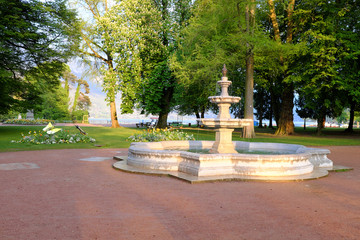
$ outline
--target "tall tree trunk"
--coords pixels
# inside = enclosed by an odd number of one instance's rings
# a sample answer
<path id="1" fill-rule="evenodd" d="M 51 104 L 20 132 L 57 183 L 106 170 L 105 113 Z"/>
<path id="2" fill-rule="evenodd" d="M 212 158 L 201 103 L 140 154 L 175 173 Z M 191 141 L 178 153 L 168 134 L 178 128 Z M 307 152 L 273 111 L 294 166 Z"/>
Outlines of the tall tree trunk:
<path id="1" fill-rule="evenodd" d="M 116 92 L 116 83 L 114 82 L 111 83 L 111 88 L 108 90 L 107 95 L 109 98 L 110 107 L 111 119 L 111 128 L 119 128 L 121 127 L 118 122 L 116 106 L 115 100 Z M 107 62 L 109 69 L 113 70 L 114 68 L 111 54 L 107 54 L 108 59 Z"/>
<path id="2" fill-rule="evenodd" d="M 304 130 L 306 130 L 306 118 L 304 118 Z"/>
<path id="3" fill-rule="evenodd" d="M 253 103 L 254 81 L 254 59 L 253 46 L 249 43 L 247 43 L 246 62 L 246 68 L 245 91 L 245 104 L 244 115 L 245 119 L 249 119 L 254 120 L 253 107 Z M 254 31 L 255 23 L 255 0 L 251 0 L 251 2 L 246 8 L 246 22 L 247 28 L 246 30 L 248 35 L 253 35 Z M 242 138 L 254 138 L 255 136 L 254 124 L 253 123 L 248 126 L 244 126 Z"/>
<path id="4" fill-rule="evenodd" d="M 162 129 L 167 127 L 167 123 L 168 115 L 170 111 L 170 105 L 173 95 L 174 91 L 174 87 L 168 87 L 168 88 L 163 90 L 162 104 L 160 113 L 159 114 L 159 118 L 157 123 L 156 128 L 162 128 Z"/>
<path id="5" fill-rule="evenodd" d="M 262 122 L 263 118 L 261 116 L 259 119 L 259 128 L 262 128 L 263 126 Z"/>
<path id="6" fill-rule="evenodd" d="M 292 83 L 288 84 L 289 83 L 283 83 L 284 87 L 282 96 L 282 100 L 281 109 L 278 127 L 275 133 L 277 135 L 290 135 L 294 133 L 293 113 L 294 101 L 293 103 L 294 95 L 294 88 Z"/>
<path id="7" fill-rule="evenodd" d="M 199 119 L 200 119 L 200 113 L 199 112 L 195 112 L 196 118 Z"/>
<path id="8" fill-rule="evenodd" d="M 121 127 L 118 122 L 117 115 L 115 100 L 114 101 L 110 101 L 110 105 L 111 119 L 111 128 L 119 128 Z"/>
<path id="9" fill-rule="evenodd" d="M 293 114 L 293 109 L 294 105 L 293 101 L 294 97 L 294 89 L 293 84 L 282 81 L 283 91 L 281 101 L 280 118 L 279 118 L 277 131 L 274 133 L 277 135 L 289 135 L 294 133 Z M 281 44 L 281 40 L 279 27 L 275 10 L 274 0 L 268 0 L 269 9 L 270 13 L 270 18 L 273 26 L 274 32 L 274 37 L 275 41 Z M 289 45 L 292 41 L 293 31 L 292 25 L 293 27 L 292 16 L 294 10 L 295 0 L 290 0 L 288 4 L 287 11 L 287 17 L 288 19 L 286 33 L 286 41 Z M 280 56 L 280 60 L 281 64 L 284 64 L 283 56 Z M 283 76 L 287 75 L 286 69 Z"/>
<path id="10" fill-rule="evenodd" d="M 350 117 L 348 127 L 346 130 L 346 132 L 351 132 L 349 133 L 353 132 L 354 117 L 355 113 L 355 102 L 353 101 L 351 101 L 350 108 Z"/>
<path id="11" fill-rule="evenodd" d="M 159 116 L 158 121 L 156 127 L 157 128 L 165 128 L 167 127 L 167 123 L 168 113 L 170 112 L 163 112 L 163 111 L 159 113 Z"/>
<path id="12" fill-rule="evenodd" d="M 326 115 L 325 113 L 320 113 L 318 118 L 317 121 L 317 135 L 320 135 L 321 133 L 323 128 L 325 127 Z"/>
<path id="13" fill-rule="evenodd" d="M 201 118 L 205 118 L 205 107 L 202 107 L 201 112 Z"/>

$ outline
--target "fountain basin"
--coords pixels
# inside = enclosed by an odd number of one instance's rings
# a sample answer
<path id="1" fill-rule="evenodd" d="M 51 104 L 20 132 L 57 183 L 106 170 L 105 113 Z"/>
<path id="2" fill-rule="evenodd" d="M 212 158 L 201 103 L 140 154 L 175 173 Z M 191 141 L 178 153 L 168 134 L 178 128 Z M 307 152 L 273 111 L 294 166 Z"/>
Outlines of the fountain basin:
<path id="1" fill-rule="evenodd" d="M 213 141 L 165 141 L 163 142 L 132 143 L 129 149 L 127 161 L 127 165 L 137 169 L 158 170 L 164 172 L 172 173 L 176 172 L 192 176 L 201 177 L 227 176 L 248 177 L 270 177 L 299 176 L 313 173 L 314 168 L 324 167 L 327 168 L 332 168 L 332 161 L 326 157 L 331 152 L 325 149 L 308 148 L 301 145 L 287 144 L 265 143 L 234 142 L 235 149 L 245 150 L 274 151 L 278 154 L 265 154 L 267 155 L 235 153 L 227 154 L 210 154 L 187 152 L 187 150 L 206 149 L 210 149 L 214 143 Z M 327 175 L 327 171 L 323 171 L 323 176 Z"/>
<path id="2" fill-rule="evenodd" d="M 215 128 L 240 128 L 244 126 L 248 126 L 252 124 L 254 124 L 253 123 L 252 119 L 230 119 L 232 118 L 225 119 L 221 119 L 215 118 L 217 119 L 196 119 L 199 121 L 203 124 L 208 127 Z"/>
<path id="3" fill-rule="evenodd" d="M 208 98 L 212 103 L 227 103 L 229 104 L 234 103 L 238 103 L 241 99 L 240 97 L 226 96 L 212 96 Z"/>

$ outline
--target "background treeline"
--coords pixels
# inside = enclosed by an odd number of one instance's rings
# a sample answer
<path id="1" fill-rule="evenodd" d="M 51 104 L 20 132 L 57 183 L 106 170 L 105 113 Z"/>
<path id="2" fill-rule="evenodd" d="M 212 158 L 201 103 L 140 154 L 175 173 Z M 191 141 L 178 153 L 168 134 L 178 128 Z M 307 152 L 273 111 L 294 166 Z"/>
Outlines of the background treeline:
<path id="1" fill-rule="evenodd" d="M 215 82 L 220 79 L 223 63 L 227 65 L 229 79 L 233 81 L 230 93 L 247 100 L 231 107 L 235 117 L 250 117 L 246 110 L 256 108 L 256 119 L 276 121 L 278 135 L 294 133 L 293 114 L 294 107 L 301 118 L 317 119 L 319 133 L 324 126 L 326 117 L 337 118 L 346 110 L 349 114 L 349 124 L 348 131 L 352 131 L 353 124 L 360 107 L 360 59 L 360 35 L 360 2 L 356 0 L 257 0 L 238 1 L 234 0 L 126 0 L 109 2 L 105 0 L 77 0 L 66 5 L 65 1 L 1 1 L 1 40 L 1 84 L 7 87 L 1 88 L 1 111 L 5 113 L 14 108 L 33 109 L 45 101 L 36 97 L 60 87 L 66 99 L 68 92 L 64 75 L 66 68 L 63 64 L 71 57 L 78 55 L 88 67 L 88 73 L 100 80 L 111 110 L 112 127 L 118 127 L 115 98 L 118 92 L 121 97 L 121 113 L 130 113 L 136 108 L 147 114 L 159 115 L 158 127 L 165 127 L 169 112 L 176 110 L 183 114 L 193 114 L 202 118 L 207 110 L 217 111 L 216 106 L 211 105 L 207 98 L 219 91 Z M 38 108 L 35 113 L 45 112 L 46 106 Z M 69 6 L 76 7 L 81 14 L 77 15 Z M 79 81 L 76 86 L 87 86 Z M 66 107 L 73 112 L 74 106 Z M 60 99 L 53 98 L 55 103 Z"/>

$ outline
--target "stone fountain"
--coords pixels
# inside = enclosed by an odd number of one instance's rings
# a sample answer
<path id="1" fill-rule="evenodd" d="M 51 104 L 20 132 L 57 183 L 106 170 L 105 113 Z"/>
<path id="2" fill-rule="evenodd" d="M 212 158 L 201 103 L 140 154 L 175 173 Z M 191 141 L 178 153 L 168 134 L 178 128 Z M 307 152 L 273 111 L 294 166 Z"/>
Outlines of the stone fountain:
<path id="1" fill-rule="evenodd" d="M 209 97 L 210 102 L 217 104 L 219 108 L 219 112 L 216 119 L 198 119 L 202 124 L 208 127 L 214 127 L 216 132 L 215 142 L 211 148 L 210 153 L 238 153 L 235 149 L 235 147 L 232 141 L 232 133 L 234 130 L 234 128 L 239 128 L 253 124 L 253 119 L 233 119 L 231 118 L 229 109 L 232 103 L 237 103 L 240 101 L 240 97 L 229 96 L 228 91 L 228 87 L 233 83 L 226 78 L 227 70 L 225 64 L 222 70 L 223 75 L 220 81 L 216 82 L 221 86 L 221 92 L 220 96 L 213 96 Z"/>
<path id="2" fill-rule="evenodd" d="M 227 71 L 224 64 L 222 79 L 218 83 L 221 87 L 221 96 L 211 96 L 208 100 L 219 105 L 219 115 L 214 119 L 199 119 L 204 126 L 216 128 L 216 141 L 174 141 L 152 142 L 140 142 L 132 143 L 128 151 L 128 156 L 114 158 L 120 160 L 113 165 L 114 168 L 129 172 L 151 174 L 162 174 L 176 177 L 193 183 L 196 182 L 239 179 L 246 180 L 285 181 L 294 180 L 315 179 L 328 175 L 328 171 L 334 170 L 333 162 L 326 156 L 331 152 L 327 149 L 309 148 L 301 145 L 272 143 L 263 143 L 239 141 L 232 141 L 232 133 L 235 128 L 240 128 L 254 123 L 252 119 L 232 119 L 229 110 L 230 104 L 240 102 L 240 97 L 229 96 L 228 89 L 231 83 L 226 76 Z M 207 150 L 210 154 L 202 153 Z"/>

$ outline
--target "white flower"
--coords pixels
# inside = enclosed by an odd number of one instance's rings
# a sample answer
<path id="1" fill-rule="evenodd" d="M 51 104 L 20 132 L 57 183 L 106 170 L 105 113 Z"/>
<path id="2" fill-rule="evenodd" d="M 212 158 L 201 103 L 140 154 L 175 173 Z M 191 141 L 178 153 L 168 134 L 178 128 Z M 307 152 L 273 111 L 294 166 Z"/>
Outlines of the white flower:
<path id="1" fill-rule="evenodd" d="M 43 127 L 43 131 L 46 132 L 54 128 L 54 127 L 51 123 L 51 121 L 44 129 Z"/>
<path id="2" fill-rule="evenodd" d="M 55 128 L 46 132 L 48 133 L 46 134 L 53 134 L 63 129 L 59 128 Z"/>

